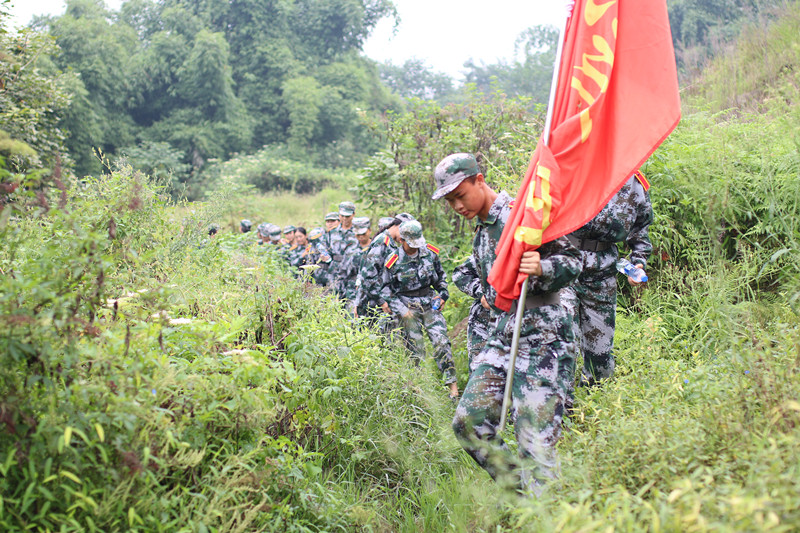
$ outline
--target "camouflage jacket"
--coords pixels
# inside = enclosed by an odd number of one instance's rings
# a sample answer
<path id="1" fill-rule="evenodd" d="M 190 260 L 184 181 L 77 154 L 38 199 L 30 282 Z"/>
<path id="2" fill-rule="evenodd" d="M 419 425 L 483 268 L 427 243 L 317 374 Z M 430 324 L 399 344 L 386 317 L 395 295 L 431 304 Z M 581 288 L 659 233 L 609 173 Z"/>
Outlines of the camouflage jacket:
<path id="1" fill-rule="evenodd" d="M 381 272 L 388 257 L 397 250 L 397 245 L 389 235 L 387 231 L 378 234 L 372 241 L 364 254 L 357 280 L 357 290 L 356 303 L 361 309 L 365 306 L 381 306 L 384 302 L 381 297 Z"/>
<path id="2" fill-rule="evenodd" d="M 359 247 L 353 229 L 344 230 L 340 227 L 336 227 L 330 231 L 325 233 L 322 238 L 326 247 L 330 254 L 331 260 L 329 267 L 329 273 L 332 278 L 341 278 L 342 272 L 346 257 L 356 251 Z"/>
<path id="3" fill-rule="evenodd" d="M 432 297 L 439 296 L 444 302 L 449 298 L 446 276 L 438 256 L 438 249 L 429 244 L 425 248 L 421 248 L 414 256 L 409 256 L 402 248 L 398 248 L 396 253 L 391 254 L 383 266 L 381 273 L 381 299 L 387 303 L 393 312 L 402 316 L 408 312 L 410 305 L 417 304 L 424 306 L 430 306 Z"/>
<path id="4" fill-rule="evenodd" d="M 490 209 L 485 221 L 478 219 L 473 242 L 473 255 L 457 268 L 453 273 L 454 283 L 464 292 L 478 300 L 484 295 L 495 313 L 503 312 L 493 305 L 497 294 L 495 290 L 488 282 L 488 277 L 496 258 L 495 250 L 513 206 L 511 197 L 504 190 L 498 196 Z M 531 277 L 527 294 L 538 295 L 555 292 L 570 284 L 581 271 L 580 252 L 563 237 L 543 245 L 537 250 L 541 253 L 542 275 Z"/>
<path id="5" fill-rule="evenodd" d="M 356 300 L 360 270 L 368 248 L 359 248 L 347 256 L 341 270 L 342 296 L 348 300 Z"/>
<path id="6" fill-rule="evenodd" d="M 648 192 L 635 175 L 630 177 L 620 190 L 616 193 L 598 215 L 582 227 L 572 233 L 571 237 L 612 243 L 625 242 L 631 250 L 630 261 L 634 264 L 642 264 L 646 267 L 648 258 L 652 250 L 652 245 L 649 238 L 648 229 L 653 220 L 653 212 Z M 612 251 L 616 252 L 616 247 L 612 247 Z"/>

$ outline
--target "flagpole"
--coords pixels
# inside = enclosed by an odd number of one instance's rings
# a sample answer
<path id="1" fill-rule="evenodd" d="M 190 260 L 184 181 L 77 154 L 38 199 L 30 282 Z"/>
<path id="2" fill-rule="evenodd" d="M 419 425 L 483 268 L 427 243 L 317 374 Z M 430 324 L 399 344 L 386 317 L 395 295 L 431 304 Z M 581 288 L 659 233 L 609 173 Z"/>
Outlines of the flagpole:
<path id="1" fill-rule="evenodd" d="M 507 373 L 499 427 L 497 433 L 502 433 L 505 427 L 507 413 L 511 402 L 511 398 L 516 359 L 518 354 L 520 334 L 525 308 L 526 297 L 530 276 L 526 276 L 523 283 L 518 301 L 509 362 Z M 560 29 L 552 80 L 545 123 L 542 136 L 544 145 L 549 145 L 551 124 L 562 55 L 567 24 L 574 8 L 574 4 L 569 7 L 569 11 Z"/>

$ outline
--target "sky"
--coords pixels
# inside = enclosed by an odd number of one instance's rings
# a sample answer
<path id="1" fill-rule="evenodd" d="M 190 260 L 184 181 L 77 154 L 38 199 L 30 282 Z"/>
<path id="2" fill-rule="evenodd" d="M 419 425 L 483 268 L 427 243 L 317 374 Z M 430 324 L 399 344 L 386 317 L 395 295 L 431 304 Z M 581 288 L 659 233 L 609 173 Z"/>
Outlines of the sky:
<path id="1" fill-rule="evenodd" d="M 478 64 L 491 64 L 503 60 L 513 60 L 515 40 L 523 30 L 539 24 L 561 25 L 565 9 L 563 0 L 440 0 L 393 0 L 401 19 L 397 30 L 393 34 L 393 22 L 382 20 L 364 46 L 365 55 L 379 61 L 390 61 L 396 65 L 402 65 L 406 60 L 414 58 L 422 60 L 435 71 L 447 74 L 457 80 L 462 79 L 463 64 L 471 58 Z M 63 13 L 65 9 L 64 0 L 12 0 L 11 14 L 14 19 L 12 26 L 26 25 L 34 15 Z M 122 0 L 105 0 L 110 9 L 118 9 Z"/>

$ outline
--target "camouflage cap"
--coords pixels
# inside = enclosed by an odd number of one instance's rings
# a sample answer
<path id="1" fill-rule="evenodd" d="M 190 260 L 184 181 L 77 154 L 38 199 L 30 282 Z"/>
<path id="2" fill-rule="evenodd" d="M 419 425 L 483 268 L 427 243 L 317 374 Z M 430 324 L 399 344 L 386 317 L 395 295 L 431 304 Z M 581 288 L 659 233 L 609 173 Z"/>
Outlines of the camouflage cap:
<path id="1" fill-rule="evenodd" d="M 464 180 L 480 173 L 480 169 L 474 156 L 468 153 L 456 153 L 445 157 L 436 167 L 434 173 L 434 179 L 437 188 L 432 196 L 433 201 L 440 199 L 454 190 Z"/>
<path id="2" fill-rule="evenodd" d="M 392 223 L 394 219 L 393 217 L 381 217 L 378 222 L 378 232 L 382 232 L 388 228 Z"/>
<path id="3" fill-rule="evenodd" d="M 208 230 L 208 234 L 211 235 L 216 234 L 219 230 L 219 226 L 215 223 L 213 223 L 209 225 Z"/>
<path id="4" fill-rule="evenodd" d="M 325 221 L 339 221 L 339 216 L 338 212 L 330 212 L 325 215 Z"/>
<path id="5" fill-rule="evenodd" d="M 398 224 L 402 224 L 404 222 L 416 220 L 413 216 L 408 213 L 403 213 L 397 214 L 394 218 L 393 223 L 395 220 Z"/>
<path id="6" fill-rule="evenodd" d="M 324 233 L 324 232 L 323 228 L 319 227 L 314 227 L 308 234 L 308 240 L 312 241 L 317 239 L 321 237 Z"/>
<path id="7" fill-rule="evenodd" d="M 250 220 L 246 219 L 242 219 L 240 222 L 240 226 L 243 231 L 250 231 L 251 227 L 252 227 L 252 223 Z"/>
<path id="8" fill-rule="evenodd" d="M 270 224 L 266 223 L 262 223 L 257 226 L 257 231 L 260 235 L 264 236 L 268 236 L 269 228 Z"/>
<path id="9" fill-rule="evenodd" d="M 355 212 L 355 206 L 353 202 L 347 201 L 343 201 L 338 206 L 339 209 L 338 213 L 343 216 L 353 216 Z"/>
<path id="10" fill-rule="evenodd" d="M 281 230 L 280 226 L 273 224 L 269 224 L 268 233 L 271 240 L 276 241 L 280 240 L 281 234 Z"/>
<path id="11" fill-rule="evenodd" d="M 283 228 L 283 234 L 287 234 L 295 231 L 296 229 L 296 227 L 292 225 L 288 225 Z"/>
<path id="12" fill-rule="evenodd" d="M 413 248 L 422 248 L 426 246 L 426 241 L 423 235 L 422 225 L 417 220 L 410 220 L 402 223 L 399 228 L 399 234 L 401 238 L 405 240 L 408 245 Z"/>
<path id="13" fill-rule="evenodd" d="M 357 217 L 353 219 L 353 229 L 355 235 L 360 235 L 364 234 L 368 232 L 371 226 L 371 220 L 367 217 Z"/>

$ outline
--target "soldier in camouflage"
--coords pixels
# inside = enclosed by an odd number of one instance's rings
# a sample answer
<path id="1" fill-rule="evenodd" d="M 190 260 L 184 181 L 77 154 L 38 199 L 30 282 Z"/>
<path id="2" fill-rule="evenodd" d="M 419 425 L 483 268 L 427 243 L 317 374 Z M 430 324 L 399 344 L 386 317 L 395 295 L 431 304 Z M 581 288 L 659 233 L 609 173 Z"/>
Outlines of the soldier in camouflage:
<path id="1" fill-rule="evenodd" d="M 296 227 L 294 231 L 293 243 L 285 253 L 286 261 L 295 269 L 299 269 L 302 264 L 301 255 L 308 245 L 307 234 L 305 227 Z"/>
<path id="2" fill-rule="evenodd" d="M 502 438 L 497 434 L 509 361 L 516 309 L 508 314 L 493 306 L 497 293 L 486 281 L 496 258 L 495 250 L 511 210 L 511 199 L 505 192 L 497 193 L 487 185 L 474 156 L 462 153 L 450 155 L 437 165 L 434 176 L 437 186 L 433 199 L 445 198 L 453 209 L 467 219 L 477 219 L 478 224 L 473 242 L 473 258 L 461 271 L 470 294 L 490 313 L 490 331 L 483 348 L 472 357 L 470 378 L 457 408 L 453 423 L 454 432 L 465 450 L 498 482 L 509 487 L 538 494 L 543 484 L 557 475 L 556 443 L 561 433 L 561 425 L 568 388 L 561 366 L 570 364 L 575 355 L 575 344 L 569 316 L 560 302 L 559 291 L 573 281 L 580 272 L 580 254 L 565 238 L 555 240 L 523 255 L 518 271 L 531 276 L 526 300 L 512 390 L 512 414 L 520 458 L 514 458 Z"/>
<path id="3" fill-rule="evenodd" d="M 409 213 L 400 213 L 389 222 L 385 229 L 374 238 L 368 247 L 361 265 L 357 283 L 358 287 L 356 299 L 356 303 L 359 315 L 372 314 L 366 310 L 381 308 L 385 302 L 381 295 L 381 270 L 388 257 L 397 250 L 397 240 L 399 236 L 399 225 L 406 221 L 415 220 Z M 389 319 L 382 322 L 384 333 L 394 328 L 393 320 Z"/>
<path id="4" fill-rule="evenodd" d="M 647 230 L 654 219 L 648 192 L 649 185 L 641 173 L 637 172 L 629 179 L 595 218 L 567 237 L 581 252 L 583 268 L 581 274 L 574 284 L 563 291 L 562 296 L 565 305 L 573 318 L 576 337 L 583 356 L 582 382 L 590 385 L 613 375 L 615 363 L 612 351 L 615 326 L 617 285 L 616 276 L 616 264 L 619 254 L 616 242 L 625 242 L 631 250 L 629 261 L 644 269 L 652 249 Z M 633 278 L 628 278 L 629 284 L 639 285 Z"/>
<path id="5" fill-rule="evenodd" d="M 325 244 L 332 257 L 328 270 L 329 284 L 334 291 L 340 298 L 344 298 L 345 287 L 343 278 L 344 274 L 343 269 L 346 258 L 357 250 L 358 243 L 354 233 L 352 223 L 356 207 L 351 201 L 340 202 L 338 214 L 339 225 L 327 231 L 325 235 Z"/>
<path id="6" fill-rule="evenodd" d="M 356 315 L 356 301 L 358 276 L 365 253 L 371 241 L 371 223 L 369 217 L 358 217 L 353 219 L 353 230 L 358 243 L 358 248 L 346 257 L 342 269 L 342 276 L 343 296 L 347 303 L 348 309 Z"/>
<path id="7" fill-rule="evenodd" d="M 297 267 L 303 271 L 308 272 L 311 278 L 317 285 L 326 286 L 328 281 L 327 274 L 327 267 L 330 260 L 330 255 L 326 248 L 322 239 L 324 232 L 321 228 L 314 228 L 307 235 L 299 230 L 304 228 L 298 228 L 298 232 L 297 239 L 300 252 L 296 254 L 293 266 Z"/>
<path id="8" fill-rule="evenodd" d="M 257 244 L 262 245 L 269 240 L 269 223 L 260 223 L 257 227 L 257 235 L 258 239 Z"/>
<path id="9" fill-rule="evenodd" d="M 411 220 L 399 225 L 399 248 L 386 261 L 381 273 L 383 308 L 385 312 L 396 315 L 402 324 L 405 342 L 413 358 L 418 362 L 424 358 L 425 352 L 423 333 L 424 328 L 434 348 L 434 358 L 443 376 L 445 384 L 449 386 L 451 398 L 457 398 L 458 391 L 447 327 L 441 308 L 449 297 L 446 276 L 438 257 L 439 250 L 425 241 L 419 221 Z"/>
<path id="10" fill-rule="evenodd" d="M 325 227 L 325 231 L 328 232 L 339 226 L 339 214 L 336 212 L 330 212 L 325 215 L 324 221 Z"/>

